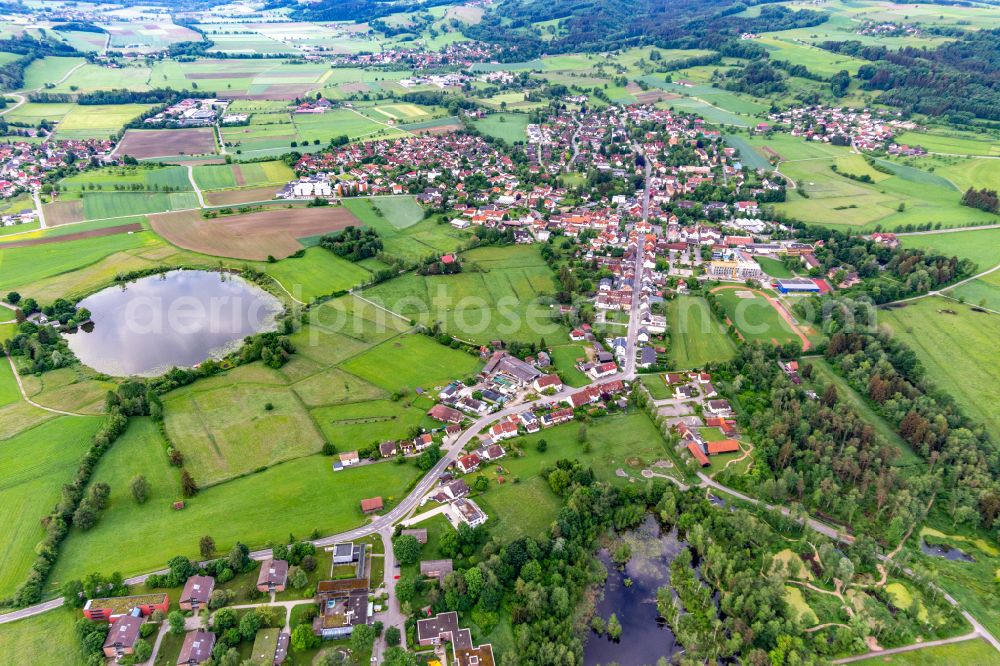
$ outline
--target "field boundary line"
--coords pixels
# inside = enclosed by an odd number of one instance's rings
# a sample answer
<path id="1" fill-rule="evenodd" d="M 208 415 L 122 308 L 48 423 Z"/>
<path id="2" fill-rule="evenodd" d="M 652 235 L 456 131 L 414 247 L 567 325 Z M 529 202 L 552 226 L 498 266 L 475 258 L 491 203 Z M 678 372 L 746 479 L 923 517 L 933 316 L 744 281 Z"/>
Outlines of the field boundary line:
<path id="1" fill-rule="evenodd" d="M 373 306 L 409 323 L 411 319 L 386 308 L 381 305 L 362 296 L 360 291 L 356 292 L 352 290 L 348 293 L 350 293 L 359 299 Z"/>

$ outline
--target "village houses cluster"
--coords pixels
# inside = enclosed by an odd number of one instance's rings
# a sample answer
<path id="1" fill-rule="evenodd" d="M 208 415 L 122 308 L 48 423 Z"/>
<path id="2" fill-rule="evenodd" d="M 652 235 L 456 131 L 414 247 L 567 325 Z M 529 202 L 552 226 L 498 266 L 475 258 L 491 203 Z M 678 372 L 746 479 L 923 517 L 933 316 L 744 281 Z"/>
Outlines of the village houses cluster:
<path id="1" fill-rule="evenodd" d="M 885 112 L 869 109 L 840 108 L 816 105 L 789 109 L 769 116 L 771 121 L 789 129 L 790 134 L 807 140 L 828 142 L 843 145 L 852 145 L 861 151 L 869 151 L 885 149 L 891 154 L 910 155 L 923 155 L 927 152 L 919 146 L 901 146 L 892 142 L 893 135 L 918 128 L 914 122 L 888 116 Z M 766 131 L 772 128 L 764 122 L 764 127 L 758 126 L 758 131 Z"/>

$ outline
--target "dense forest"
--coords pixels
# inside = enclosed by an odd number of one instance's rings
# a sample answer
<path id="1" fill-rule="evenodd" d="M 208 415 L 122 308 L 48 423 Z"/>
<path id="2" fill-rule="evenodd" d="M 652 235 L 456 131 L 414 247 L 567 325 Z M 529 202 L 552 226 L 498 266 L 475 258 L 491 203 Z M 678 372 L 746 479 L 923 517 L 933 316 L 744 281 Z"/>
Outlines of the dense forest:
<path id="1" fill-rule="evenodd" d="M 292 0 L 280 0 L 268 3 L 268 8 L 287 6 L 293 7 L 292 16 L 298 20 L 311 21 L 347 21 L 366 22 L 395 13 L 414 12 L 436 6 L 453 4 L 453 0 L 321 0 L 314 2 L 298 4 Z"/>
<path id="2" fill-rule="evenodd" d="M 864 89 L 883 91 L 876 101 L 931 116 L 947 116 L 952 123 L 968 122 L 973 118 L 1000 120 L 1000 50 L 996 47 L 1000 39 L 1000 28 L 991 30 L 971 31 L 955 41 L 946 43 L 933 50 L 909 47 L 894 51 L 880 46 L 867 46 L 858 41 L 824 42 L 822 48 L 872 61 L 859 69 L 858 76 Z"/>
<path id="3" fill-rule="evenodd" d="M 733 41 L 741 32 L 788 29 L 818 25 L 828 18 L 824 13 L 807 10 L 792 11 L 782 6 L 765 6 L 758 17 L 735 16 L 756 2 L 741 3 L 730 0 L 707 0 L 694 4 L 680 0 L 560 0 L 544 3 L 511 0 L 499 5 L 479 24 L 465 28 L 466 36 L 501 45 L 508 54 L 524 58 L 537 56 L 543 49 L 547 53 L 614 50 L 647 44 L 668 48 L 718 48 Z M 561 35 L 546 43 L 539 40 L 532 23 L 561 19 Z"/>

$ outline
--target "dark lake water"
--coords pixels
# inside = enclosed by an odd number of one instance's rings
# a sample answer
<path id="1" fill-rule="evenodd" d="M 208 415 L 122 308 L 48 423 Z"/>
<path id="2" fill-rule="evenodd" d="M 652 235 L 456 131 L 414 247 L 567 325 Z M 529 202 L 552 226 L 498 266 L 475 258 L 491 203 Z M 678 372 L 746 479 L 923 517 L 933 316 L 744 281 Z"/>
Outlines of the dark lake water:
<path id="1" fill-rule="evenodd" d="M 584 653 L 584 665 L 589 666 L 605 665 L 613 662 L 623 666 L 638 666 L 653 664 L 661 657 L 669 657 L 682 649 L 675 641 L 669 626 L 659 620 L 656 605 L 656 593 L 658 588 L 668 583 L 670 578 L 669 565 L 686 544 L 678 540 L 676 531 L 663 534 L 656 520 L 648 514 L 644 523 L 626 538 L 632 546 L 632 557 L 622 572 L 611 561 L 609 553 L 603 550 L 599 556 L 608 571 L 602 598 L 597 604 L 597 613 L 606 620 L 614 612 L 622 626 L 621 638 L 618 643 L 592 633 L 586 643 Z M 625 586 L 625 578 L 631 579 L 631 586 Z"/>
<path id="2" fill-rule="evenodd" d="M 115 376 L 155 376 L 173 367 L 191 367 L 211 357 L 219 358 L 239 345 L 244 336 L 275 329 L 275 316 L 283 310 L 280 301 L 270 294 L 237 276 L 209 271 L 178 271 L 146 277 L 120 286 L 110 287 L 84 299 L 79 305 L 91 311 L 93 324 L 66 335 L 69 346 L 82 363 L 100 372 Z"/>
<path id="3" fill-rule="evenodd" d="M 929 544 L 921 538 L 920 547 L 923 553 L 929 555 L 936 557 L 941 557 L 953 561 L 975 562 L 976 561 L 972 556 L 957 548 L 941 545 L 935 545 Z"/>

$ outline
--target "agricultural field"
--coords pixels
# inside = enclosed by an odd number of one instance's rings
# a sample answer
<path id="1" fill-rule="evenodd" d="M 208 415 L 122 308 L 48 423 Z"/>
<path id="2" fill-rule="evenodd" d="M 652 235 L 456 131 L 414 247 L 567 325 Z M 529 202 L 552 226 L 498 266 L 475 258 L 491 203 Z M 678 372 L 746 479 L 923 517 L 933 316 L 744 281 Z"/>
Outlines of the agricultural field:
<path id="1" fill-rule="evenodd" d="M 961 192 L 947 179 L 922 170 L 886 162 L 886 166 L 896 171 L 892 176 L 879 173 L 875 183 L 863 183 L 833 172 L 830 167 L 836 160 L 800 158 L 783 162 L 780 167 L 782 173 L 796 182 L 797 188 L 789 192 L 786 202 L 777 205 L 778 209 L 803 221 L 832 226 L 851 226 L 869 230 L 878 224 L 885 230 L 891 230 L 905 224 L 938 224 L 946 228 L 992 223 L 996 217 L 985 212 L 960 205 Z M 846 172 L 860 175 L 858 164 L 854 160 Z M 786 144 L 776 149 L 784 157 L 791 147 Z M 848 158 L 847 153 L 841 152 L 835 159 Z"/>
<path id="2" fill-rule="evenodd" d="M 273 264 L 268 263 L 262 269 L 280 283 L 284 289 L 298 299 L 307 302 L 317 297 L 353 288 L 368 281 L 372 274 L 360 265 L 338 257 L 331 251 L 318 247 L 311 247 L 306 249 L 304 257 L 290 257 Z"/>
<path id="3" fill-rule="evenodd" d="M 555 292 L 554 276 L 535 247 L 522 246 L 511 248 L 479 248 L 463 254 L 465 268 L 461 274 L 428 276 L 408 274 L 366 290 L 365 296 L 391 310 L 426 324 L 440 322 L 446 331 L 463 340 L 480 343 L 499 338 L 520 340 L 561 339 L 568 334 L 565 327 L 551 320 L 551 307 L 541 298 Z"/>
<path id="4" fill-rule="evenodd" d="M 281 161 L 268 161 L 237 164 L 202 165 L 193 167 L 193 175 L 198 187 L 204 191 L 211 190 L 220 190 L 238 188 L 254 188 L 266 186 L 275 186 L 275 190 L 294 178 L 294 173 L 290 167 Z"/>
<path id="5" fill-rule="evenodd" d="M 140 130 L 127 130 L 115 153 L 143 159 L 174 157 L 181 155 L 193 155 L 214 154 L 216 150 L 216 142 L 215 131 L 211 128 L 190 128 L 186 129 Z"/>
<path id="6" fill-rule="evenodd" d="M 281 462 L 319 452 L 323 440 L 303 406 L 283 384 L 281 377 L 262 368 L 253 368 L 253 376 L 247 377 L 248 371 L 233 371 L 226 386 L 207 388 L 199 383 L 171 393 L 164 402 L 165 424 L 168 436 L 184 452 L 187 465 L 200 485 L 206 486 Z"/>
<path id="7" fill-rule="evenodd" d="M 944 292 L 950 297 L 962 300 L 968 304 L 991 310 L 995 313 L 1000 311 L 1000 273 L 994 272 Z"/>
<path id="8" fill-rule="evenodd" d="M 0 573 L 0 595 L 9 595 L 26 577 L 35 558 L 34 546 L 44 537 L 45 532 L 39 522 L 59 500 L 62 485 L 71 482 L 75 474 L 80 458 L 89 445 L 91 436 L 100 425 L 101 419 L 65 416 L 35 426 L 3 441 L 5 455 L 5 470 L 0 486 L 0 500 L 6 508 L 0 519 L 0 550 L 4 563 Z M 14 378 L 6 376 L 1 379 L 5 397 Z"/>
<path id="9" fill-rule="evenodd" d="M 975 420 L 984 423 L 991 436 L 1000 441 L 1000 417 L 992 407 L 1000 398 L 1000 390 L 995 379 L 999 371 L 994 342 L 1000 334 L 1000 317 L 984 312 L 977 312 L 970 306 L 939 297 L 929 297 L 894 308 L 879 311 L 879 324 L 890 327 L 894 335 L 914 351 L 927 372 L 928 376 L 938 388 L 953 396 L 965 413 Z"/>
<path id="10" fill-rule="evenodd" d="M 86 61 L 82 58 L 72 57 L 46 57 L 35 61 L 26 67 L 23 90 L 31 90 L 42 88 L 46 83 L 55 84 L 72 71 L 75 67 L 84 65 Z"/>
<path id="11" fill-rule="evenodd" d="M 527 137 L 526 128 L 529 123 L 529 119 L 527 115 L 515 113 L 494 113 L 488 115 L 484 118 L 476 120 L 474 124 L 478 130 L 489 136 L 501 139 L 510 144 L 526 141 Z"/>
<path id="12" fill-rule="evenodd" d="M 921 146 L 931 153 L 938 153 L 946 155 L 991 156 L 1000 156 L 1000 138 L 995 136 L 978 134 L 953 130 L 935 130 L 927 132 L 910 131 L 895 137 L 896 143 Z"/>
<path id="13" fill-rule="evenodd" d="M 724 326 L 716 320 L 707 303 L 702 297 L 680 296 L 669 303 L 669 329 L 670 337 L 669 356 L 671 367 L 678 369 L 698 368 L 711 361 L 718 361 L 732 357 L 735 353 L 735 345 L 727 334 Z"/>
<path id="14" fill-rule="evenodd" d="M 244 214 L 222 215 L 216 218 L 205 219 L 200 210 L 187 210 L 151 217 L 152 229 L 172 244 L 192 251 L 210 255 L 261 261 L 269 257 L 284 258 L 302 249 L 303 245 L 298 239 L 311 237 L 339 230 L 358 223 L 356 219 L 346 208 L 337 206 L 309 207 L 273 207 Z"/>
<path id="15" fill-rule="evenodd" d="M 76 105 L 60 120 L 55 133 L 55 139 L 79 139 L 106 138 L 119 132 L 125 124 L 136 118 L 149 109 L 152 105 L 138 104 L 122 104 L 120 105 Z"/>
<path id="16" fill-rule="evenodd" d="M 456 378 L 463 378 L 474 374 L 479 364 L 478 357 L 465 352 L 449 349 L 428 336 L 413 334 L 390 339 L 343 364 L 342 369 L 392 393 L 417 388 L 429 389 L 446 384 Z"/>
<path id="17" fill-rule="evenodd" d="M 286 106 L 269 105 L 260 111 L 253 111 L 248 126 L 222 127 L 222 135 L 228 150 L 244 157 L 257 157 L 282 154 L 294 148 L 306 149 L 311 145 L 317 149 L 328 144 L 335 137 L 346 135 L 351 141 L 390 138 L 405 135 L 404 131 L 390 125 L 396 123 L 391 110 L 383 114 L 377 112 L 378 106 L 367 110 L 367 114 L 344 108 L 337 108 L 321 113 L 291 113 Z M 417 105 L 388 105 L 385 109 L 399 107 L 396 112 L 407 119 L 399 122 L 410 122 L 409 118 L 416 120 L 425 120 L 431 117 Z M 260 103 L 251 100 L 245 104 L 252 107 Z M 234 112 L 240 112 L 240 104 L 234 104 Z M 412 116 L 404 116 L 403 109 L 407 110 Z"/>

